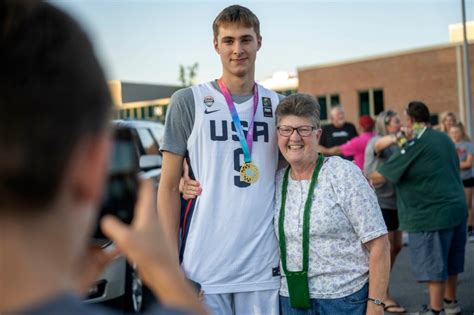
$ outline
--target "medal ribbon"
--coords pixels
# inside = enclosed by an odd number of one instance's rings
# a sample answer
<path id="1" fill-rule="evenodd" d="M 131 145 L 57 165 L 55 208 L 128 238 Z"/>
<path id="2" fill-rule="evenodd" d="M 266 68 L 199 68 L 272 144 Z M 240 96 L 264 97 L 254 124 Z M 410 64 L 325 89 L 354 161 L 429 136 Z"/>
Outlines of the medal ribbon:
<path id="1" fill-rule="evenodd" d="M 244 159 L 245 163 L 251 163 L 251 157 L 253 138 L 253 132 L 254 120 L 256 111 L 258 104 L 258 91 L 257 84 L 254 85 L 253 92 L 253 114 L 248 129 L 246 138 L 241 123 L 230 92 L 229 92 L 222 79 L 217 80 L 219 86 L 225 98 L 239 139 L 244 155 Z"/>

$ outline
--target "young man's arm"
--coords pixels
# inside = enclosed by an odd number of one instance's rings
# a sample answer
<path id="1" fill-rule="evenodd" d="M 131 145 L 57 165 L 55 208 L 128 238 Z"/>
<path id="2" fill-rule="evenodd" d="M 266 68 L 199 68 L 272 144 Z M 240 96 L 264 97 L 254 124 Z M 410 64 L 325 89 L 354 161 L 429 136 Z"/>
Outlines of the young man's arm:
<path id="1" fill-rule="evenodd" d="M 180 199 L 179 184 L 183 170 L 183 161 L 184 157 L 170 152 L 164 151 L 163 156 L 162 170 L 158 192 L 158 214 L 163 226 L 164 232 L 167 238 L 176 250 L 176 262 L 179 263 L 178 254 L 178 238 L 179 228 L 180 210 L 181 204 Z"/>
<path id="2" fill-rule="evenodd" d="M 171 241 L 174 250 L 177 266 L 178 264 L 178 239 L 180 212 L 181 205 L 179 193 L 179 184 L 183 170 L 183 162 L 187 149 L 187 142 L 192 131 L 195 115 L 195 106 L 193 93 L 191 88 L 186 88 L 178 91 L 172 95 L 169 107 L 166 116 L 165 130 L 161 147 L 163 153 L 162 170 L 158 192 L 158 211 L 167 239 Z"/>

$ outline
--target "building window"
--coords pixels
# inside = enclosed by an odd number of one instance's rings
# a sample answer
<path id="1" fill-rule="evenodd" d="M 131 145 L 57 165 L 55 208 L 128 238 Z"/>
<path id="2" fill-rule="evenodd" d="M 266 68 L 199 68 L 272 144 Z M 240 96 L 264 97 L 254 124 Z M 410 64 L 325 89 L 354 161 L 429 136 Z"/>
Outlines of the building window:
<path id="1" fill-rule="evenodd" d="M 154 110 L 154 106 L 150 106 L 147 108 L 148 112 L 148 117 L 153 118 L 154 118 L 155 115 Z"/>
<path id="2" fill-rule="evenodd" d="M 339 96 L 338 94 L 332 94 L 334 95 L 330 95 L 330 103 L 331 107 L 338 105 L 340 105 Z"/>
<path id="3" fill-rule="evenodd" d="M 322 121 L 327 120 L 327 108 L 326 97 L 324 96 L 320 97 L 317 97 L 318 102 L 320 106 L 320 120 Z"/>
<path id="4" fill-rule="evenodd" d="M 142 119 L 146 119 L 147 117 L 146 113 L 146 109 L 147 108 L 143 107 L 139 110 L 141 110 L 141 117 Z"/>
<path id="5" fill-rule="evenodd" d="M 325 95 L 317 96 L 316 97 L 320 106 L 320 121 L 328 121 L 329 119 L 329 114 L 330 108 L 334 107 L 335 106 L 340 105 L 340 101 L 339 94 L 329 94 Z"/>
<path id="6" fill-rule="evenodd" d="M 130 109 L 126 109 L 125 113 L 126 113 L 125 117 L 123 117 L 127 119 L 131 118 L 131 113 Z"/>
<path id="7" fill-rule="evenodd" d="M 360 91 L 358 92 L 359 100 L 359 116 L 367 115 L 374 116 L 378 115 L 380 112 L 384 111 L 384 98 L 382 89 L 369 89 L 371 90 Z"/>
<path id="8" fill-rule="evenodd" d="M 138 112 L 137 108 L 133 108 L 133 117 L 134 119 L 138 118 Z"/>

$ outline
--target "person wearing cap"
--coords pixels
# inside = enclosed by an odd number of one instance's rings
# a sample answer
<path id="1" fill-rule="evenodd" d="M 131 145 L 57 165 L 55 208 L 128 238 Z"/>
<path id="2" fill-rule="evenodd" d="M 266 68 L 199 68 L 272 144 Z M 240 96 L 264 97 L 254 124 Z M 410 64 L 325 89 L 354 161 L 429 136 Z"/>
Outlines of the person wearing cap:
<path id="1" fill-rule="evenodd" d="M 367 144 L 374 135 L 373 128 L 374 130 L 374 121 L 369 115 L 364 115 L 359 118 L 359 124 L 362 131 L 361 135 L 353 138 L 347 142 L 345 144 L 328 149 L 327 155 L 340 155 L 349 156 L 353 157 L 355 163 L 362 171 L 364 166 L 365 153 L 365 149 Z"/>

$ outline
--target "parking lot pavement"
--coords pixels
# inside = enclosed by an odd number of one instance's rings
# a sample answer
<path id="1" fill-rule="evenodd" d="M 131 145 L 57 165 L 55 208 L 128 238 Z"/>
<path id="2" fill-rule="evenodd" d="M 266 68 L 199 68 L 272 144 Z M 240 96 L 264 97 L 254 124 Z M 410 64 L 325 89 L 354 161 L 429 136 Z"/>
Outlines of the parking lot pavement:
<path id="1" fill-rule="evenodd" d="M 414 312 L 420 310 L 422 304 L 428 304 L 428 293 L 426 284 L 416 282 L 411 271 L 408 247 L 404 247 L 398 256 L 391 274 L 390 285 L 390 292 L 396 301 L 405 307 L 410 312 Z M 472 242 L 467 244 L 466 251 L 465 272 L 459 276 L 458 295 L 458 301 L 463 310 L 462 314 L 474 314 L 474 243 Z"/>

